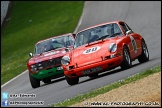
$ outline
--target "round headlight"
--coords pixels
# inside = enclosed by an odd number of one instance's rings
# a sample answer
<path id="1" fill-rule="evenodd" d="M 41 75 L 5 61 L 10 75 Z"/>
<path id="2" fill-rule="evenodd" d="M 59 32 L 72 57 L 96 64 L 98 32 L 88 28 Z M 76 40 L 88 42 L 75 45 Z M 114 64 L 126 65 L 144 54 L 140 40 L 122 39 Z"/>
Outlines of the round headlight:
<path id="1" fill-rule="evenodd" d="M 31 65 L 30 67 L 32 72 L 33 72 L 37 71 L 37 67 L 35 65 Z"/>
<path id="2" fill-rule="evenodd" d="M 37 67 L 35 65 L 31 65 L 30 67 L 31 69 Z"/>
<path id="3" fill-rule="evenodd" d="M 114 43 L 113 43 L 109 45 L 109 51 L 111 52 L 115 52 L 117 49 L 117 45 Z"/>
<path id="4" fill-rule="evenodd" d="M 61 60 L 62 65 L 68 65 L 70 62 L 70 58 L 68 56 L 64 56 Z"/>
<path id="5" fill-rule="evenodd" d="M 39 70 L 43 69 L 43 67 L 41 63 L 40 64 L 39 62 L 38 67 Z"/>

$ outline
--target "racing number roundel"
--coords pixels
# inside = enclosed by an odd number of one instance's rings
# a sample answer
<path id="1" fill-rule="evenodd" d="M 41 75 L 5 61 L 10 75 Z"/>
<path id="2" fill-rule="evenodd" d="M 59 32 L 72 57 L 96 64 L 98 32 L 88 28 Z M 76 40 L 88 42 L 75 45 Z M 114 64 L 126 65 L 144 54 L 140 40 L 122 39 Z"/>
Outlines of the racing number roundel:
<path id="1" fill-rule="evenodd" d="M 133 48 L 134 52 L 137 53 L 137 47 L 135 39 L 131 36 L 130 37 Z"/>
<path id="2" fill-rule="evenodd" d="M 84 54 L 88 54 L 93 53 L 100 49 L 100 47 L 98 45 L 97 47 L 93 47 L 85 50 L 83 53 Z"/>

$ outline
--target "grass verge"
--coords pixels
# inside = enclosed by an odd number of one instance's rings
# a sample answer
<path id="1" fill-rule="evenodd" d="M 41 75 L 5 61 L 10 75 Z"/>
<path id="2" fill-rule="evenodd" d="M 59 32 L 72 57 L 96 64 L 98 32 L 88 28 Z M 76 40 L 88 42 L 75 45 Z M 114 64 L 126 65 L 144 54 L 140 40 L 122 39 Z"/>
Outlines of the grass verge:
<path id="1" fill-rule="evenodd" d="M 12 4 L 12 9 L 8 19 L 10 19 L 7 23 L 4 28 L 1 28 L 2 33 L 1 34 L 1 85 L 18 75 L 27 69 L 26 65 L 30 57 L 28 55 L 29 53 L 34 51 L 34 44 L 40 40 L 59 35 L 72 32 L 74 31 L 78 23 L 80 16 L 81 16 L 84 4 L 84 1 L 14 1 Z"/>
<path id="2" fill-rule="evenodd" d="M 142 72 L 129 77 L 129 78 L 122 80 L 121 80 L 117 82 L 112 83 L 107 86 L 102 87 L 93 91 L 89 92 L 85 94 L 81 94 L 77 96 L 70 99 L 65 100 L 65 101 L 54 104 L 49 107 L 66 107 L 74 104 L 80 102 L 84 101 L 86 99 L 91 98 L 104 93 L 108 92 L 113 89 L 115 89 L 121 86 L 135 81 L 148 76 L 150 75 L 161 71 L 161 66 L 157 66 L 153 68 Z"/>

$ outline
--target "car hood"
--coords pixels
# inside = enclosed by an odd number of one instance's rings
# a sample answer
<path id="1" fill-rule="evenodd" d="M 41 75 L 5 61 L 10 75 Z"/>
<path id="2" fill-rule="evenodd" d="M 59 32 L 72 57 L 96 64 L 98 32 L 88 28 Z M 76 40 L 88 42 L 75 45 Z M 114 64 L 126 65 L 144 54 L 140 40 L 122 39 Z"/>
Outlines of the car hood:
<path id="1" fill-rule="evenodd" d="M 92 43 L 89 45 L 85 44 L 87 45 L 81 46 L 79 47 L 74 50 L 73 49 L 72 56 L 72 61 L 75 65 L 77 62 L 78 67 L 79 67 L 90 64 L 97 62 L 102 61 L 102 57 L 104 58 L 106 56 L 110 55 L 110 53 L 108 49 L 108 46 L 112 43 L 116 43 L 116 39 L 108 39 L 103 41 L 101 41 L 103 40 Z"/>
<path id="2" fill-rule="evenodd" d="M 40 54 L 34 56 L 30 59 L 28 63 L 31 64 L 33 64 L 44 61 L 55 58 L 61 57 L 65 55 L 66 53 L 65 48 L 58 48 L 60 49 L 53 50 Z M 70 49 L 72 49 L 71 47 Z"/>

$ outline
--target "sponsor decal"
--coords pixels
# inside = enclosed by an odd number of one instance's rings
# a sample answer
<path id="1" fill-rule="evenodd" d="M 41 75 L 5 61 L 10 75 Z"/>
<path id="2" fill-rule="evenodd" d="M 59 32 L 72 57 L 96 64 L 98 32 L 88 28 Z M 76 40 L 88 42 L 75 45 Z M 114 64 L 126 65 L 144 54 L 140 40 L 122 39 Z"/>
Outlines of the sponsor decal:
<path id="1" fill-rule="evenodd" d="M 98 46 L 94 47 L 88 49 L 83 52 L 83 54 L 88 54 L 93 53 L 99 50 L 101 48 Z"/>

